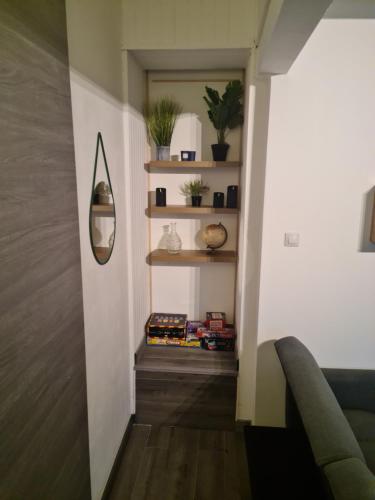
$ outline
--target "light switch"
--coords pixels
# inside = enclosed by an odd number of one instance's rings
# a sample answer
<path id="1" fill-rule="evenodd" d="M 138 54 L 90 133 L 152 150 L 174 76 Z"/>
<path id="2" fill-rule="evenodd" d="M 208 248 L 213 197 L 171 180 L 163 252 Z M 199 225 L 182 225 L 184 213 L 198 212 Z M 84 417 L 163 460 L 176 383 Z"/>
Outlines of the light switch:
<path id="1" fill-rule="evenodd" d="M 285 233 L 284 240 L 284 246 L 289 247 L 299 247 L 300 240 L 300 236 L 299 233 Z"/>

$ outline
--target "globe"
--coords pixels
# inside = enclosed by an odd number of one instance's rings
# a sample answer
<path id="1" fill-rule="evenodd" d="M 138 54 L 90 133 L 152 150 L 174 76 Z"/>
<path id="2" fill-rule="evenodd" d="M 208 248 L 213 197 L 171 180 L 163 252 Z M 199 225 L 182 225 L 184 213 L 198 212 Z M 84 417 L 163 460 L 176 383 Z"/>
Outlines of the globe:
<path id="1" fill-rule="evenodd" d="M 219 248 L 223 246 L 227 240 L 228 235 L 227 231 L 223 225 L 221 223 L 217 224 L 211 224 L 206 227 L 202 232 L 202 240 L 207 246 L 210 250 L 214 250 Z"/>

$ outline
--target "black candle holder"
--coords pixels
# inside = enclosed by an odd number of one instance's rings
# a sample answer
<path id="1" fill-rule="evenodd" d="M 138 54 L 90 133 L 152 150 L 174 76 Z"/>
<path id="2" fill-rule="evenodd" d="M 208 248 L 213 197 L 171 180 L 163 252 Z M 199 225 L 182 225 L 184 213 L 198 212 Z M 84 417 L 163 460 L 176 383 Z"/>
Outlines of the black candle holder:
<path id="1" fill-rule="evenodd" d="M 157 206 L 161 207 L 166 206 L 166 188 L 159 187 L 157 188 L 156 189 L 156 206 Z"/>
<path id="2" fill-rule="evenodd" d="M 224 193 L 222 192 L 214 192 L 213 197 L 213 207 L 216 208 L 223 208 L 224 206 Z"/>
<path id="3" fill-rule="evenodd" d="M 232 185 L 233 186 L 228 186 L 227 191 L 227 208 L 237 208 L 238 190 L 238 186 Z"/>

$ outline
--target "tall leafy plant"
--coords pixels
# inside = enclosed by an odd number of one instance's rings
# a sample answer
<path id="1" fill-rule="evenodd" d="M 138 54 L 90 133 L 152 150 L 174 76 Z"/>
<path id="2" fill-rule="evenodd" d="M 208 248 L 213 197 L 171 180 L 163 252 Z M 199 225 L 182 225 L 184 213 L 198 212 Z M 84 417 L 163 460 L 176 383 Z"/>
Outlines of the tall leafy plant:
<path id="1" fill-rule="evenodd" d="M 181 105 L 169 97 L 163 97 L 156 101 L 151 103 L 145 111 L 144 115 L 149 135 L 153 140 L 157 146 L 170 146 L 173 132 L 177 117 L 182 111 Z"/>
<path id="2" fill-rule="evenodd" d="M 207 95 L 203 97 L 208 107 L 208 115 L 217 133 L 218 144 L 225 144 L 228 131 L 242 125 L 244 119 L 243 114 L 243 105 L 242 101 L 243 93 L 243 84 L 238 80 L 232 80 L 227 85 L 225 91 L 220 98 L 218 91 L 209 87 L 205 87 Z"/>

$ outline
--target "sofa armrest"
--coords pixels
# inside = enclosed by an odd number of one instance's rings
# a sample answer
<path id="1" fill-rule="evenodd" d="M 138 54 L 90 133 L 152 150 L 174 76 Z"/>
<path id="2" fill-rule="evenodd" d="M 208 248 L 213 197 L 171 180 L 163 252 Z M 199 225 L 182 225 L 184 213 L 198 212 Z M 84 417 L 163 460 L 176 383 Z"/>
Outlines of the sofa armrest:
<path id="1" fill-rule="evenodd" d="M 289 386 L 294 398 L 300 416 L 314 455 L 315 461 L 318 466 L 323 466 L 330 463 L 348 458 L 356 457 L 365 462 L 365 458 L 356 438 L 332 390 L 312 355 L 300 341 L 294 337 L 285 337 L 275 342 L 275 348 L 278 355 Z"/>
<path id="2" fill-rule="evenodd" d="M 375 500 L 375 477 L 361 460 L 354 458 L 350 458 L 338 462 L 334 462 L 325 466 L 323 470 L 325 477 L 328 482 L 332 495 L 335 500 Z"/>
<path id="3" fill-rule="evenodd" d="M 375 370 L 347 369 L 322 369 L 326 379 L 342 409 L 358 409 L 375 413 Z"/>

